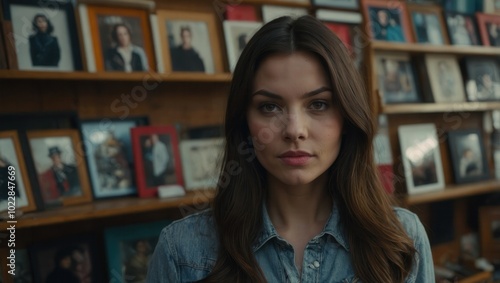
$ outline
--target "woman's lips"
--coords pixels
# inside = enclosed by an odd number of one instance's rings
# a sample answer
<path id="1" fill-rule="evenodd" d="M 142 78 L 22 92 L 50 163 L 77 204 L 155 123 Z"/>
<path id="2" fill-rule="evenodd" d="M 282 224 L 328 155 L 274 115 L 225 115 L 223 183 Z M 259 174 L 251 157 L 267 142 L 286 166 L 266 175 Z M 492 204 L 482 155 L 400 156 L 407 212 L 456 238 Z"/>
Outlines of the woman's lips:
<path id="1" fill-rule="evenodd" d="M 308 162 L 312 157 L 312 155 L 306 152 L 302 151 L 287 151 L 279 156 L 280 159 L 286 164 L 292 166 L 301 166 L 307 164 Z"/>

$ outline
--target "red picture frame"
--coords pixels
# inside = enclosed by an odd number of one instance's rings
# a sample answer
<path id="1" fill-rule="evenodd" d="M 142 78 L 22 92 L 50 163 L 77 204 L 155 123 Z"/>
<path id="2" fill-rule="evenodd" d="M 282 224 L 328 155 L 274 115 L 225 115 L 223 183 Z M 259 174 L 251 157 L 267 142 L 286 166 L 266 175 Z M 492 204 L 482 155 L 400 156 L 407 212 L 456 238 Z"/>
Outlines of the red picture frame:
<path id="1" fill-rule="evenodd" d="M 131 128 L 132 145 L 134 158 L 137 188 L 139 197 L 143 198 L 158 197 L 158 189 L 160 186 L 177 185 L 184 186 L 177 132 L 174 126 L 144 126 Z"/>
<path id="2" fill-rule="evenodd" d="M 494 14 L 476 13 L 477 21 L 482 42 L 484 46 L 491 46 L 500 47 L 500 15 Z M 495 25 L 494 27 L 491 25 Z"/>

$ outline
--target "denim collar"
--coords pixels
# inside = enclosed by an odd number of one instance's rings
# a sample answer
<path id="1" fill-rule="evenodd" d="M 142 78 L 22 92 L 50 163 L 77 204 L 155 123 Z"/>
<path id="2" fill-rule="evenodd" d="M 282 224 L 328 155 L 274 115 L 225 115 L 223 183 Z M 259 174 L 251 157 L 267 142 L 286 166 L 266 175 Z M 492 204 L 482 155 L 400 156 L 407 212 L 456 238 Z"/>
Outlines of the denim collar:
<path id="1" fill-rule="evenodd" d="M 313 238 L 313 241 L 322 237 L 326 234 L 331 236 L 347 251 L 349 251 L 349 245 L 347 240 L 345 236 L 344 230 L 341 224 L 339 212 L 337 206 L 334 201 L 333 208 L 328 220 L 322 232 Z M 254 252 L 258 251 L 265 243 L 274 238 L 277 238 L 281 240 L 285 241 L 277 232 L 269 217 L 265 203 L 262 205 L 263 217 L 263 226 L 261 231 L 257 238 L 252 247 Z"/>

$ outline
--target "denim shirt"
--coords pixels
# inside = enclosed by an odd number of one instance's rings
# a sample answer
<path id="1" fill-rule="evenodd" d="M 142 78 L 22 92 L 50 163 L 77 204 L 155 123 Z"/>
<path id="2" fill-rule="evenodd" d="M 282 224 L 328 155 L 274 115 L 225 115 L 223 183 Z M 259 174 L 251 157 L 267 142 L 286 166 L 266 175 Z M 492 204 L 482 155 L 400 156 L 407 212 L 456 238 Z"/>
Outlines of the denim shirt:
<path id="1" fill-rule="evenodd" d="M 304 254 L 301 275 L 295 266 L 293 247 L 286 240 L 279 236 L 270 220 L 267 211 L 263 205 L 263 229 L 253 245 L 254 255 L 268 282 L 313 283 L 348 283 L 361 282 L 356 276 L 351 262 L 349 244 L 344 234 L 337 209 L 333 209 L 329 219 L 322 232 L 309 241 L 305 249 Z M 214 266 L 217 258 L 218 241 L 211 212 L 209 210 L 191 215 L 170 224 L 162 230 L 149 267 L 147 282 L 152 283 L 177 282 L 191 282 L 203 279 L 208 275 Z M 413 213 L 401 208 L 394 208 L 396 213 L 410 237 L 414 240 L 414 244 L 417 252 L 414 266 L 405 283 L 426 283 L 435 282 L 433 262 L 429 242 L 425 231 L 418 217 Z"/>

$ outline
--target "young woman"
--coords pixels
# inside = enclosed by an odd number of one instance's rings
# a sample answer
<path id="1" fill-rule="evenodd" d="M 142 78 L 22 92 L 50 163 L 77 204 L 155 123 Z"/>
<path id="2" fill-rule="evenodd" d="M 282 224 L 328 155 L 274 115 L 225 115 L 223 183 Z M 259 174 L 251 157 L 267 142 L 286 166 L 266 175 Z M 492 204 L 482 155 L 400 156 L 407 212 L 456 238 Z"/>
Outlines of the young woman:
<path id="1" fill-rule="evenodd" d="M 221 176 L 212 209 L 189 216 L 168 226 L 162 231 L 149 268 L 148 282 L 364 282 L 434 282 L 433 265 L 429 243 L 424 229 L 416 215 L 406 210 L 392 207 L 389 197 L 384 193 L 373 160 L 372 142 L 374 130 L 366 92 L 345 47 L 340 40 L 317 20 L 309 16 L 294 20 L 286 16 L 270 22 L 258 31 L 245 48 L 234 71 L 225 119 L 226 143 Z"/>

